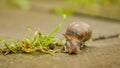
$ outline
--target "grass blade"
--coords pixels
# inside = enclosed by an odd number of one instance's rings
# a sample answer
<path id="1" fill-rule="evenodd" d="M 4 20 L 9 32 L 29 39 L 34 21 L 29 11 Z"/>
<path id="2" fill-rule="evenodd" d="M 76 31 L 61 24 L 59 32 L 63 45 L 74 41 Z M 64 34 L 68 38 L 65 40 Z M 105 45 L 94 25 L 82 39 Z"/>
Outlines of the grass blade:
<path id="1" fill-rule="evenodd" d="M 67 18 L 67 15 L 64 14 L 63 17 L 63 22 L 58 25 L 50 34 L 51 35 L 55 34 L 59 29 L 60 31 L 60 29 L 63 25 L 65 22 Z"/>

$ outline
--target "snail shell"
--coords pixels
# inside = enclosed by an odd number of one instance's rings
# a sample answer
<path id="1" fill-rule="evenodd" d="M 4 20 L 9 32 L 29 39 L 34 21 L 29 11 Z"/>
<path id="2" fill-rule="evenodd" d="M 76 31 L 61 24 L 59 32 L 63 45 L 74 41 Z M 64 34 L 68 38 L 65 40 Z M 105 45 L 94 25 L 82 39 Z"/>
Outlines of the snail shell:
<path id="1" fill-rule="evenodd" d="M 79 53 L 80 48 L 79 50 L 79 48 L 83 45 L 85 41 L 89 40 L 92 34 L 92 31 L 87 23 L 79 22 L 74 22 L 69 25 L 68 26 L 65 34 L 64 35 L 67 40 L 66 43 L 66 50 L 70 53 L 76 53 L 74 54 Z"/>

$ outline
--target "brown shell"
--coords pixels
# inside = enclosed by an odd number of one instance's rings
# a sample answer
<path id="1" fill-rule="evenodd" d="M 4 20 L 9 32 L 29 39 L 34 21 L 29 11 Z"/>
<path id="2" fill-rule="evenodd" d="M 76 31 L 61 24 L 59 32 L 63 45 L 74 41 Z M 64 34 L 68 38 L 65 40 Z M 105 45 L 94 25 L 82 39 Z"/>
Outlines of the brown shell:
<path id="1" fill-rule="evenodd" d="M 82 22 L 78 23 L 80 22 L 76 22 L 72 23 L 68 26 L 65 34 L 64 35 L 67 40 L 66 43 L 65 49 L 68 53 L 72 54 L 76 54 L 79 53 L 79 52 L 82 47 L 83 44 L 84 46 L 84 42 L 90 39 L 91 35 L 92 35 L 92 31 L 89 26 L 89 25 L 85 23 L 80 23 Z"/>
<path id="2" fill-rule="evenodd" d="M 88 38 L 89 40 L 92 34 L 92 31 L 89 26 L 88 24 L 82 22 L 78 23 L 80 22 L 73 22 L 75 23 L 71 23 L 67 28 L 66 34 L 65 34 L 67 39 L 76 40 L 78 42 L 84 42 L 88 40 Z"/>

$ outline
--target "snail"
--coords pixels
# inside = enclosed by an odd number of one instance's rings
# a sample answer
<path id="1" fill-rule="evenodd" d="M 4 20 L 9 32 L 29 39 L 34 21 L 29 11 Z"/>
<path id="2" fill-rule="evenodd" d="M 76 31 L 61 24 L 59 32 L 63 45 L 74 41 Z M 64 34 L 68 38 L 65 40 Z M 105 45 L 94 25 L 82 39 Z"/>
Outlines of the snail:
<path id="1" fill-rule="evenodd" d="M 85 46 L 84 43 L 91 38 L 92 32 L 92 31 L 87 23 L 81 22 L 74 22 L 69 25 L 68 26 L 65 34 L 64 35 L 65 39 L 66 38 L 65 48 L 64 46 L 65 51 L 66 51 L 71 54 L 75 54 L 79 53 L 80 49 L 81 49 Z"/>

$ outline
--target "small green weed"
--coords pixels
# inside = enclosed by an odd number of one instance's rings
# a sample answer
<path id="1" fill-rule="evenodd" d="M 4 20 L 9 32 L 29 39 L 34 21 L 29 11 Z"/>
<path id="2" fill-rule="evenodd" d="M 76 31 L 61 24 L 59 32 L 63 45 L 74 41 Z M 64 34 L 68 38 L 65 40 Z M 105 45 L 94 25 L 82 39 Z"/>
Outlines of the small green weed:
<path id="1" fill-rule="evenodd" d="M 4 54 L 4 55 L 12 53 L 29 53 L 37 51 L 39 51 L 39 52 L 47 54 L 48 52 L 48 54 L 52 54 L 56 52 L 60 52 L 62 50 L 58 49 L 54 49 L 55 47 L 55 46 L 59 45 L 63 45 L 62 41 L 63 40 L 56 37 L 54 37 L 54 34 L 58 31 L 59 31 L 61 27 L 62 27 L 65 22 L 66 18 L 66 15 L 63 15 L 63 20 L 64 18 L 63 22 L 58 25 L 50 34 L 46 35 L 43 34 L 39 31 L 33 32 L 31 28 L 29 27 L 31 26 L 27 26 L 28 31 L 30 32 L 30 36 L 25 38 L 25 39 L 20 41 L 16 40 L 13 40 L 9 42 L 5 40 L 1 39 L 0 40 L 1 44 L 2 42 L 3 44 L 6 48 L 0 49 L 0 54 Z"/>

